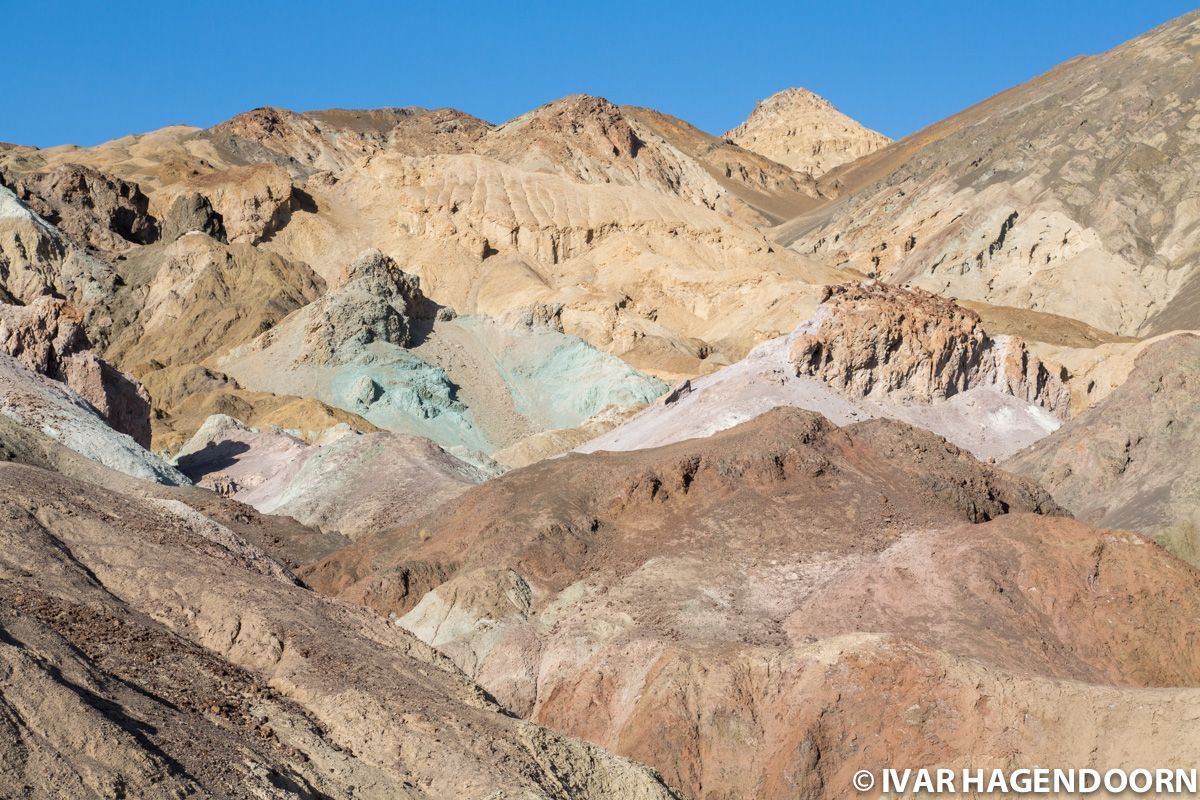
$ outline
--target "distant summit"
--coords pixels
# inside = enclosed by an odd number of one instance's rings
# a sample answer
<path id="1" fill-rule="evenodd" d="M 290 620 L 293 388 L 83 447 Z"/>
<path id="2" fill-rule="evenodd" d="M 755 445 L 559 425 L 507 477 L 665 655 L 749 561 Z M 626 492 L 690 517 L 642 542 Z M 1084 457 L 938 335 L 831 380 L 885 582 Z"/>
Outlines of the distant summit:
<path id="1" fill-rule="evenodd" d="M 884 147 L 892 141 L 887 137 L 867 128 L 838 111 L 828 100 L 806 89 L 789 88 L 760 101 L 745 122 L 725 134 L 726 138 L 743 147 L 815 178 L 842 164 L 847 163 Z"/>

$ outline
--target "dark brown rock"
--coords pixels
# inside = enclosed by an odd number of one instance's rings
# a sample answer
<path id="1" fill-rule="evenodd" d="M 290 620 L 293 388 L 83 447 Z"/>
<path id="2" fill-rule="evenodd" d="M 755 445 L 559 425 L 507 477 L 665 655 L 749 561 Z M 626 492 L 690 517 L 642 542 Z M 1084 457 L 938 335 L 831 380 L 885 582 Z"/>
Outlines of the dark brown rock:
<path id="1" fill-rule="evenodd" d="M 147 244 L 158 238 L 158 222 L 148 212 L 149 199 L 136 184 L 79 164 L 64 164 L 49 172 L 26 175 L 12 182 L 13 191 L 29 208 L 65 234 L 93 248 L 104 250 L 122 250 L 133 244 Z"/>

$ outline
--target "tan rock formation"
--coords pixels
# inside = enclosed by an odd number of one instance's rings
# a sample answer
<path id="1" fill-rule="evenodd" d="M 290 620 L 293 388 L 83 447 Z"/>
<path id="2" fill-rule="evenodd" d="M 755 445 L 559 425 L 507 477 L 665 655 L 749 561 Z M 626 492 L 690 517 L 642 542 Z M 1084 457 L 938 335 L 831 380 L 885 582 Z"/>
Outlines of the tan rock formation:
<path id="1" fill-rule="evenodd" d="M 280 164 L 298 176 L 318 171 L 339 172 L 365 157 L 385 150 L 422 154 L 438 152 L 459 152 L 481 136 L 490 126 L 481 120 L 452 109 L 389 108 L 370 110 L 352 110 L 334 109 L 300 114 L 285 109 L 262 107 L 239 115 L 205 132 L 204 136 L 231 163 L 266 162 Z"/>
<path id="2" fill-rule="evenodd" d="M 714 211 L 635 186 L 581 184 L 556 175 L 524 171 L 474 154 L 414 159 L 381 154 L 331 186 L 307 186 L 323 214 L 298 214 L 270 243 L 282 253 L 304 258 L 330 282 L 361 250 L 360 242 L 369 241 L 419 275 L 429 297 L 463 314 L 482 313 L 501 319 L 539 305 L 561 304 L 563 329 L 658 375 L 694 374 L 742 353 L 758 341 L 791 329 L 810 310 L 816 282 L 846 280 L 846 273 L 821 267 L 772 245 L 759 232 Z M 334 219 L 348 221 L 341 231 L 331 226 Z"/>
<path id="3" fill-rule="evenodd" d="M 174 199 L 196 190 L 210 197 L 235 243 L 256 242 L 294 261 L 309 263 L 329 281 L 366 246 L 375 246 L 417 272 L 433 300 L 464 313 L 482 312 L 502 317 L 537 304 L 564 303 L 566 329 L 642 368 L 673 378 L 703 372 L 798 322 L 795 301 L 812 294 L 811 283 L 851 277 L 810 263 L 764 240 L 754 226 L 772 225 L 816 203 L 812 181 L 760 156 L 707 136 L 681 121 L 643 109 L 622 109 L 600 98 L 572 96 L 495 127 L 456 112 L 403 109 L 296 113 L 259 108 L 207 131 L 177 127 L 84 149 L 12 150 L 0 153 L 0 169 L 17 176 L 48 171 L 63 163 L 84 163 L 136 183 L 150 195 L 152 209 L 165 218 Z M 164 222 L 168 241 L 184 231 Z M 467 184 L 488 187 L 474 201 Z"/>
<path id="4" fill-rule="evenodd" d="M 747 224 L 770 224 L 775 216 L 765 209 L 794 213 L 812 204 L 818 195 L 812 180 L 754 158 L 752 154 L 732 147 L 722 155 L 714 153 L 721 142 L 669 116 L 643 109 L 619 107 L 601 97 L 575 95 L 557 100 L 492 129 L 475 144 L 473 151 L 526 171 L 552 173 L 580 183 L 636 186 L 714 210 Z"/>
<path id="5" fill-rule="evenodd" d="M 135 371 L 144 371 L 147 365 L 168 365 L 195 362 L 251 339 L 299 307 L 317 298 L 325 284 L 306 264 L 296 263 L 246 244 L 226 244 L 194 229 L 122 263 L 131 285 L 140 277 L 145 283 L 127 296 L 132 318 L 114 338 L 105 356 Z M 173 229 L 167 223 L 163 233 Z M 140 276 L 134 272 L 146 268 Z"/>
<path id="6" fill-rule="evenodd" d="M 882 134 L 866 128 L 840 112 L 827 100 L 803 88 L 789 88 L 758 102 L 750 116 L 742 123 L 725 134 L 725 138 L 746 149 L 767 157 L 811 178 L 818 178 L 836 167 L 851 162 L 887 146 L 891 140 Z"/>
<path id="7" fill-rule="evenodd" d="M 220 215 L 228 241 L 257 245 L 286 225 L 293 211 L 305 206 L 306 201 L 303 195 L 293 184 L 291 176 L 284 168 L 274 164 L 255 164 L 247 166 L 240 166 L 205 174 L 183 184 L 179 188 L 186 192 L 193 191 L 206 196 Z"/>
<path id="8" fill-rule="evenodd" d="M 769 158 L 738 146 L 723 138 L 710 135 L 675 117 L 647 108 L 623 106 L 621 110 L 642 139 L 659 139 L 688 157 L 697 161 L 726 191 L 731 216 L 739 221 L 762 227 L 776 224 L 813 208 L 823 200 L 814 180 L 807 175 L 793 170 Z"/>

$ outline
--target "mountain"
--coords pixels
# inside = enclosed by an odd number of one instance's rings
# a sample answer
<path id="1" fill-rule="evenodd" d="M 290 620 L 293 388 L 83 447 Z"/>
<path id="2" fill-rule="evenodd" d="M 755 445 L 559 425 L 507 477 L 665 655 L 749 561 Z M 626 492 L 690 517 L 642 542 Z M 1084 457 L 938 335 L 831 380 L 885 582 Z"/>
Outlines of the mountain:
<path id="1" fill-rule="evenodd" d="M 497 126 L 448 109 L 335 110 L 299 113 L 273 108 L 255 109 L 209 129 L 173 127 L 88 148 L 5 148 L 0 154 L 0 176 L 13 211 L 2 216 L 12 243 L 0 236 L 6 267 L 0 291 L 20 303 L 52 291 L 81 308 L 89 335 L 106 358 L 150 387 L 156 448 L 178 447 L 213 413 L 289 422 L 313 434 L 345 420 L 364 431 L 372 418 L 352 401 L 307 389 L 247 367 L 235 376 L 220 365 L 291 314 L 336 289 L 343 272 L 365 249 L 378 248 L 417 278 L 427 299 L 466 321 L 462 331 L 447 321 L 424 348 L 434 371 L 444 371 L 470 405 L 472 396 L 501 401 L 496 423 L 475 420 L 483 434 L 440 435 L 441 444 L 487 450 L 509 447 L 521 436 L 574 427 L 602 407 L 497 434 L 495 425 L 521 419 L 489 363 L 493 355 L 470 341 L 472 325 L 514 328 L 519 339 L 530 318 L 613 355 L 646 374 L 671 379 L 703 373 L 737 359 L 758 342 L 789 330 L 811 310 L 820 284 L 851 278 L 772 244 L 762 231 L 821 202 L 812 179 L 667 116 L 582 95 L 561 99 Z M 386 423 L 397 429 L 430 434 L 419 416 Z M 584 346 L 573 369 L 589 371 L 594 351 Z M 294 408 L 287 420 L 265 409 Z"/>
<path id="2" fill-rule="evenodd" d="M 804 88 L 789 88 L 758 102 L 750 116 L 742 123 L 725 134 L 725 139 L 739 146 L 780 163 L 803 175 L 817 179 L 839 166 L 847 164 L 887 146 L 891 141 L 888 137 L 866 128 L 840 112 L 827 100 Z"/>
<path id="3" fill-rule="evenodd" d="M 0 796 L 633 800 L 843 797 L 859 769 L 903 768 L 1191 768 L 1200 756 L 1200 557 L 1196 428 L 1200 341 L 1196 176 L 1200 11 L 1101 55 L 1078 59 L 895 143 L 864 129 L 806 90 L 781 91 L 723 138 L 656 110 L 571 94 L 497 124 L 451 109 L 252 109 L 210 128 L 174 126 L 89 147 L 0 147 Z"/>
<path id="4" fill-rule="evenodd" d="M 1190 13 L 1101 55 L 1078 58 L 868 156 L 822 179 L 842 192 L 837 201 L 781 226 L 775 237 L 798 252 L 895 283 L 909 283 L 958 298 L 1059 314 L 1115 334 L 1141 336 L 1196 326 L 1200 279 L 1195 271 L 1200 244 L 1191 187 L 1195 185 L 1200 139 L 1194 124 L 1200 77 L 1193 66 L 1200 55 L 1200 13 Z"/>

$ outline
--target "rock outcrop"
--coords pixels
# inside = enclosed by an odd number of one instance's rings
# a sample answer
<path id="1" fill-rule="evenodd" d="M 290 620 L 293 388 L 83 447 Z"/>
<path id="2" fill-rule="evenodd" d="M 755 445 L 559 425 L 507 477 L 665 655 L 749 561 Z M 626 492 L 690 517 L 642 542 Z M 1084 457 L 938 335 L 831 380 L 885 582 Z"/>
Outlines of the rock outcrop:
<path id="1" fill-rule="evenodd" d="M 491 128 L 489 124 L 470 115 L 453 109 L 387 108 L 366 110 L 336 109 L 299 113 L 280 108 L 262 107 L 241 114 L 205 132 L 219 151 L 230 154 L 233 163 L 262 162 L 278 164 L 297 177 L 307 177 L 317 172 L 338 173 L 363 158 L 386 150 L 414 155 L 423 155 L 436 152 L 462 152 Z"/>
<path id="2" fill-rule="evenodd" d="M 885 147 L 892 142 L 889 138 L 865 127 L 840 112 L 827 100 L 803 88 L 790 88 L 777 93 L 757 103 L 753 112 L 742 124 L 724 134 L 726 138 L 744 148 L 774 160 L 812 178 L 818 178 L 838 166 L 848 163 Z"/>
<path id="3" fill-rule="evenodd" d="M 35 213 L 4 186 L 0 185 L 0 302 L 30 303 L 44 295 L 54 295 L 65 298 L 83 311 L 90 330 L 105 329 L 113 324 L 108 311 L 118 293 L 119 277 L 112 267 L 63 235 L 55 228 Z"/>
<path id="4" fill-rule="evenodd" d="M 66 384 L 36 372 L 5 353 L 0 353 L 0 415 L 28 430 L 42 434 L 86 458 L 118 472 L 148 481 L 177 485 L 190 483 L 185 476 L 160 458 L 151 454 L 129 435 L 118 432 L 99 412 L 96 406 Z M 96 374 L 86 374 L 85 389 L 96 388 Z M 120 408 L 114 414 L 120 418 Z"/>
<path id="5" fill-rule="evenodd" d="M 162 225 L 162 236 L 164 241 L 170 243 L 191 232 L 198 232 L 224 243 L 228 243 L 223 218 L 214 208 L 210 199 L 199 192 L 189 192 L 177 196 L 164 217 Z"/>
<path id="6" fill-rule="evenodd" d="M 413 328 L 421 322 L 431 323 L 437 308 L 421 294 L 418 278 L 403 271 L 395 261 L 374 248 L 362 254 L 345 269 L 332 292 L 318 301 L 306 323 L 301 362 L 324 366 L 340 355 L 351 360 L 375 341 L 408 349 L 413 343 Z"/>
<path id="7" fill-rule="evenodd" d="M 981 458 L 1005 458 L 1057 429 L 1070 410 L 1070 393 L 1016 336 L 989 337 L 975 312 L 923 291 L 866 283 L 825 288 L 814 315 L 790 333 L 757 346 L 741 361 L 708 375 L 685 382 L 650 407 L 578 448 L 582 452 L 641 449 L 714 434 L 783 405 L 819 412 L 839 424 L 880 417 L 900 420 L 936 433 Z"/>
<path id="8" fill-rule="evenodd" d="M 157 221 L 148 213 L 149 199 L 136 184 L 104 173 L 88 166 L 67 163 L 48 172 L 24 175 L 12 181 L 10 187 L 23 203 L 62 233 L 91 248 L 119 252 L 134 244 L 146 244 L 155 240 L 159 233 Z"/>
<path id="9" fill-rule="evenodd" d="M 150 448 L 151 434 L 149 394 L 134 378 L 118 370 L 95 354 L 84 330 L 82 313 L 60 300 L 44 296 L 28 306 L 0 306 L 0 349 L 28 368 L 67 385 L 92 405 L 114 430 L 128 435 L 144 448 Z"/>
<path id="10" fill-rule="evenodd" d="M 254 164 L 234 167 L 199 176 L 185 184 L 188 190 L 182 196 L 198 193 L 207 198 L 220 220 L 218 233 L 215 221 L 199 228 L 218 238 L 226 237 L 231 242 L 243 242 L 254 245 L 260 244 L 286 225 L 294 211 L 304 208 L 306 202 L 302 193 L 294 184 L 288 171 L 276 164 Z M 198 217 L 203 212 L 193 212 Z"/>
<path id="11" fill-rule="evenodd" d="M 894 396 L 906 401 L 931 403 L 980 386 L 992 387 L 1042 407 L 1064 420 L 1070 413 L 1070 391 L 1039 361 L 1018 337 L 991 337 L 984 331 L 979 314 L 921 289 L 905 289 L 875 282 L 831 287 L 813 319 L 792 339 L 789 357 L 799 374 L 815 376 L 852 397 Z"/>

